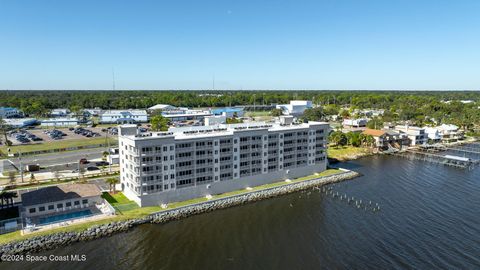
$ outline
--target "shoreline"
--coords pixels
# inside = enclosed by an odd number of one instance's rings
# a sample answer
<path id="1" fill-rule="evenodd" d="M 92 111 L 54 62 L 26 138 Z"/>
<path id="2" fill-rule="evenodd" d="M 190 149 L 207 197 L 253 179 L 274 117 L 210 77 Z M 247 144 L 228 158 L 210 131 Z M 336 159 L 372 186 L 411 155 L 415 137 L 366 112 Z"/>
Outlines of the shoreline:
<path id="1" fill-rule="evenodd" d="M 361 175 L 357 172 L 343 169 L 341 173 L 321 177 L 300 182 L 293 182 L 288 184 L 216 199 L 171 209 L 148 214 L 142 217 L 120 221 L 115 221 L 100 225 L 94 225 L 84 230 L 77 232 L 60 232 L 33 237 L 22 240 L 10 242 L 0 245 L 0 255 L 13 255 L 44 251 L 72 244 L 76 242 L 85 241 L 89 241 L 110 236 L 114 234 L 127 231 L 134 227 L 144 224 L 161 224 L 195 215 L 232 207 L 267 199 L 300 191 L 315 187 L 352 179 Z"/>

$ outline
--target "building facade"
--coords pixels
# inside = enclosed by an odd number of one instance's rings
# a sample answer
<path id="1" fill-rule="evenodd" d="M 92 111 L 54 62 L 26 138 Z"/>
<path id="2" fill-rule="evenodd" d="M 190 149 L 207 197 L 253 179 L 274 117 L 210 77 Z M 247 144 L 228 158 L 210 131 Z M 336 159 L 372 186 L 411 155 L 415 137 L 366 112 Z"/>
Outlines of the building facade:
<path id="1" fill-rule="evenodd" d="M 306 124 L 296 124 L 288 125 L 257 123 L 196 127 L 174 128 L 162 133 L 139 133 L 136 126 L 130 125 L 121 126 L 119 136 L 121 183 L 125 195 L 141 206 L 156 205 L 226 192 L 308 175 L 325 170 L 327 165 L 326 152 L 327 137 L 329 128 L 328 123 L 318 122 L 310 122 Z"/>
<path id="2" fill-rule="evenodd" d="M 42 127 L 71 127 L 75 126 L 79 124 L 79 120 L 76 118 L 52 118 L 50 119 L 41 120 L 40 122 Z"/>
<path id="3" fill-rule="evenodd" d="M 215 115 L 224 115 L 228 118 L 243 117 L 244 115 L 244 109 L 239 107 L 237 108 L 231 108 L 227 107 L 225 108 L 221 108 L 213 109 L 212 112 Z"/>
<path id="4" fill-rule="evenodd" d="M 22 115 L 20 111 L 18 109 L 10 107 L 0 107 L 0 118 L 6 119 L 7 118 L 12 118 L 21 117 Z"/>
<path id="5" fill-rule="evenodd" d="M 111 124 L 115 123 L 118 124 L 127 124 L 140 123 L 144 123 L 148 122 L 148 116 L 146 110 L 110 110 L 103 112 L 100 116 L 100 123 Z"/>
<path id="6" fill-rule="evenodd" d="M 291 115 L 298 116 L 303 114 L 306 109 L 313 108 L 313 106 L 312 101 L 300 100 L 293 100 L 288 104 L 282 104 L 276 105 L 276 109 L 281 109 L 285 115 Z"/>
<path id="7" fill-rule="evenodd" d="M 79 209 L 91 207 L 103 203 L 100 189 L 94 184 L 64 184 L 66 185 L 61 185 L 42 188 L 32 191 L 27 192 L 22 194 L 22 201 L 23 213 L 25 217 L 43 216 L 60 212 L 71 212 Z"/>
<path id="8" fill-rule="evenodd" d="M 344 119 L 342 123 L 344 127 L 365 127 L 367 124 L 367 119 L 361 118 L 357 119 Z"/>
<path id="9" fill-rule="evenodd" d="M 396 131 L 404 134 L 408 137 L 411 146 L 426 144 L 428 140 L 428 136 L 424 128 L 417 127 L 413 126 L 403 125 L 398 125 L 393 129 Z"/>

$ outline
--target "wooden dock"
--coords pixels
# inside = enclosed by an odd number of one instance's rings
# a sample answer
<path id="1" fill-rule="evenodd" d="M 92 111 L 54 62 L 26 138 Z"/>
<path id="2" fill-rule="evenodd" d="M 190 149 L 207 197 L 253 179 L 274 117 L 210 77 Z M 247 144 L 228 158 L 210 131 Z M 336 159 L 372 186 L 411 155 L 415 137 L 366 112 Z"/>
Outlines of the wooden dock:
<path id="1" fill-rule="evenodd" d="M 423 151 L 415 149 L 410 149 L 405 151 L 397 153 L 396 155 L 402 157 L 412 160 L 417 160 L 429 162 L 459 168 L 472 170 L 475 166 L 475 165 L 480 163 L 480 160 L 475 160 L 468 158 L 463 158 L 461 157 L 455 158 L 455 156 L 447 156 L 434 153 L 426 151 Z"/>

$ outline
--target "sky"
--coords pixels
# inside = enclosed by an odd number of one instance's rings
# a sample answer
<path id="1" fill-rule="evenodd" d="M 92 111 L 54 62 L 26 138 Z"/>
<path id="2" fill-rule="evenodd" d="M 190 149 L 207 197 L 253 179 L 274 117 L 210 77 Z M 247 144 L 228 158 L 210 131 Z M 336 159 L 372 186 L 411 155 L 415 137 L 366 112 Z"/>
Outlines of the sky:
<path id="1" fill-rule="evenodd" d="M 239 90 L 260 89 L 352 90 L 357 89 L 382 90 L 480 90 L 480 0 L 375 0 L 257 1 L 244 0 L 200 1 L 130 1 L 0 0 L 0 89 L 113 89 L 113 72 L 116 89 L 212 89 L 215 81 L 215 89 Z"/>

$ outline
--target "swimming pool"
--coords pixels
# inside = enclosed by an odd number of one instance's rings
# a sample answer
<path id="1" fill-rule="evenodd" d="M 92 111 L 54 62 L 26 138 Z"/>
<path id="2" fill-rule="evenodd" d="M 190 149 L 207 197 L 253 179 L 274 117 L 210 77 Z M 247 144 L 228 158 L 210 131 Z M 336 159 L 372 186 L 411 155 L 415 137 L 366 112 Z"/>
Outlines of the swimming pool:
<path id="1" fill-rule="evenodd" d="M 64 221 L 76 218 L 92 215 L 92 211 L 90 210 L 81 210 L 83 211 L 71 212 L 69 213 L 45 217 L 39 219 L 39 224 L 44 224 L 57 222 Z"/>

